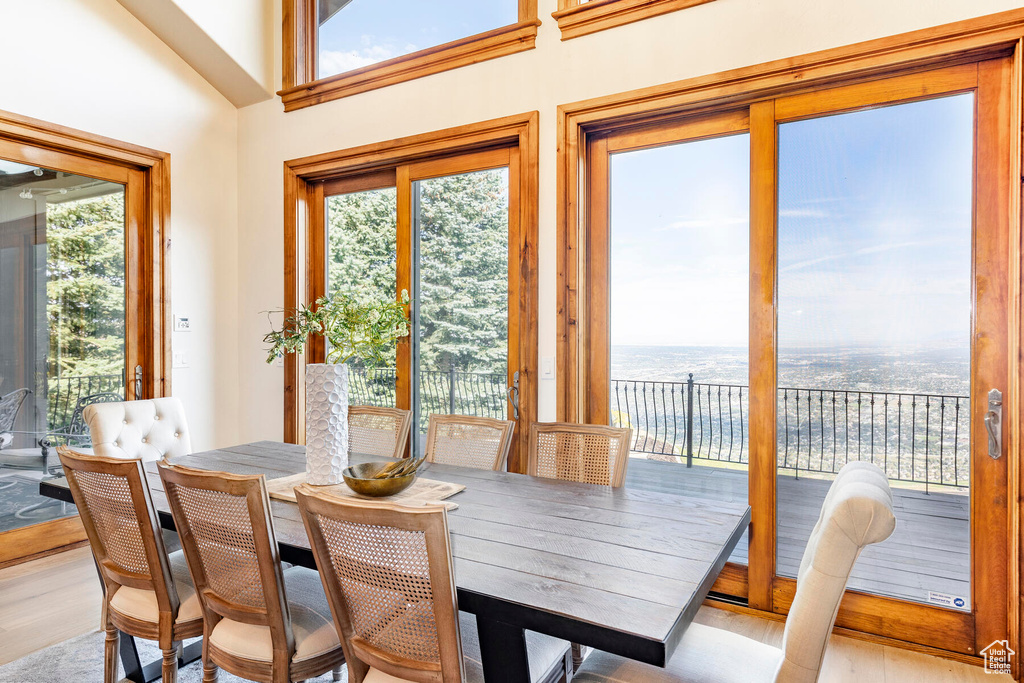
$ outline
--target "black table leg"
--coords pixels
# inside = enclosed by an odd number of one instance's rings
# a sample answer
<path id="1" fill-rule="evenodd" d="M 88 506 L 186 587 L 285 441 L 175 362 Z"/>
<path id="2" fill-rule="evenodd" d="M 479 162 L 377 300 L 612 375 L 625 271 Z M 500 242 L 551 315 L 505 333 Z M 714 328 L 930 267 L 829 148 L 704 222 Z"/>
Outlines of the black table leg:
<path id="1" fill-rule="evenodd" d="M 147 667 L 143 666 L 139 657 L 134 638 L 122 631 L 119 640 L 120 657 L 125 674 L 125 678 L 135 683 L 148 683 L 155 678 L 159 678 L 161 673 L 159 665 L 155 667 L 155 677 L 152 671 L 146 670 L 154 668 L 152 663 Z"/>
<path id="2" fill-rule="evenodd" d="M 486 618 L 478 613 L 477 623 L 485 683 L 527 683 L 531 682 L 525 633 L 522 628 Z"/>

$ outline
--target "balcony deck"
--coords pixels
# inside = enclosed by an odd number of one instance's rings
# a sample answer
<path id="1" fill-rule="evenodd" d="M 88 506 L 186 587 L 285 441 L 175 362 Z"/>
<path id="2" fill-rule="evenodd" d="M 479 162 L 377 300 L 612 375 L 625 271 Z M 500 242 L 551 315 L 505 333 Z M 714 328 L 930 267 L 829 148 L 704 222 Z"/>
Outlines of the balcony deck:
<path id="1" fill-rule="evenodd" d="M 886 542 L 865 549 L 855 566 L 849 585 L 853 589 L 927 603 L 929 590 L 963 597 L 970 608 L 970 566 L 969 497 L 964 493 L 937 491 L 929 492 L 893 487 L 897 529 Z M 747 471 L 697 464 L 688 469 L 682 464 L 650 460 L 643 454 L 634 453 L 627 468 L 627 486 L 649 490 L 666 491 L 715 500 L 742 502 L 747 501 Z M 778 480 L 779 532 L 778 575 L 795 576 L 808 538 L 830 484 L 830 480 L 784 475 Z M 731 561 L 746 564 L 748 547 L 745 537 L 734 553 Z"/>

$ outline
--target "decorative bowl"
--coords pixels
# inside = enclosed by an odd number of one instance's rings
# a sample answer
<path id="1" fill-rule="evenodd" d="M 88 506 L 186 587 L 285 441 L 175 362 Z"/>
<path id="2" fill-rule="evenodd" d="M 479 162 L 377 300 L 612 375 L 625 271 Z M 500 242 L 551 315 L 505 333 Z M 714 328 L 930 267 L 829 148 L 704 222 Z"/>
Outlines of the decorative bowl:
<path id="1" fill-rule="evenodd" d="M 370 462 L 349 466 L 343 470 L 342 475 L 345 483 L 357 494 L 373 497 L 382 497 L 394 495 L 408 488 L 416 478 L 416 472 L 401 476 L 388 478 L 374 479 L 373 476 L 389 463 L 385 462 Z"/>

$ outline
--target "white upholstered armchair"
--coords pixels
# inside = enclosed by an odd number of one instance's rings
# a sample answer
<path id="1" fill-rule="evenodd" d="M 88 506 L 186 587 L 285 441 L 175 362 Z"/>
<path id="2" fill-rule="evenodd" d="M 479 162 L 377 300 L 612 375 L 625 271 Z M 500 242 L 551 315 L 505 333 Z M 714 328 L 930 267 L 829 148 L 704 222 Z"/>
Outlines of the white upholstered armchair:
<path id="1" fill-rule="evenodd" d="M 884 473 L 875 465 L 854 461 L 841 469 L 827 494 L 817 523 L 811 533 L 799 570 L 795 597 L 787 618 L 781 649 L 726 631 L 695 623 L 688 628 L 666 668 L 662 669 L 598 652 L 587 658 L 572 680 L 577 683 L 815 683 L 846 584 L 855 562 L 864 547 L 887 539 L 895 528 L 891 491 Z"/>
<path id="2" fill-rule="evenodd" d="M 140 458 L 144 461 L 154 461 L 162 458 L 187 455 L 191 453 L 190 437 L 183 407 L 178 399 L 171 397 L 112 403 L 99 403 L 90 405 L 84 409 L 83 417 L 89 428 L 94 452 L 98 456 L 121 458 Z"/>

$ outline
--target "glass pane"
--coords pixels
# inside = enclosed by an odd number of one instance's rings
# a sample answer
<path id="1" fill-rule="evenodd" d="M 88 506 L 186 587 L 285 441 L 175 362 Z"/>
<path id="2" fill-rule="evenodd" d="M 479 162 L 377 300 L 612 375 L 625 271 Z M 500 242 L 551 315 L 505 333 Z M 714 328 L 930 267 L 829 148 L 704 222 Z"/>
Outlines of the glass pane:
<path id="1" fill-rule="evenodd" d="M 611 371 L 610 412 L 612 425 L 631 426 L 634 439 L 626 484 L 736 502 L 747 502 L 748 426 L 749 136 L 744 134 L 611 155 Z M 745 565 L 747 549 L 745 534 L 731 560 Z"/>
<path id="2" fill-rule="evenodd" d="M 970 373 L 974 95 L 955 96 L 779 125 L 778 294 L 778 573 L 793 577 L 831 479 L 846 462 L 865 459 L 884 468 L 892 485 L 901 522 L 890 540 L 864 550 L 848 586 L 859 590 L 969 610 Z"/>
<path id="3" fill-rule="evenodd" d="M 74 507 L 38 495 L 38 481 L 61 470 L 53 448 L 41 448 L 40 441 L 71 444 L 85 451 L 91 443 L 81 412 L 88 403 L 123 400 L 125 355 L 125 254 L 123 185 L 0 160 L 0 532 L 74 514 Z"/>
<path id="4" fill-rule="evenodd" d="M 421 0 L 319 0 L 318 59 L 318 79 L 334 75 L 513 24 L 518 22 L 518 0 L 434 0 L 428 3 Z"/>
<path id="5" fill-rule="evenodd" d="M 393 300 L 396 294 L 396 262 L 397 244 L 396 191 L 394 187 L 376 190 L 337 195 L 326 198 L 325 214 L 328 228 L 327 245 L 327 290 L 330 295 L 339 291 L 354 292 L 364 296 L 382 300 Z M 391 361 L 384 367 L 367 368 L 356 363 L 350 363 L 350 402 L 354 405 L 370 405 L 395 407 L 395 348 L 387 354 Z"/>
<path id="6" fill-rule="evenodd" d="M 508 246 L 509 188 L 507 168 L 422 180 L 413 184 L 414 214 L 418 242 L 417 289 L 414 304 L 414 413 L 421 438 L 425 435 L 430 413 L 473 415 L 505 419 L 508 351 Z M 414 440 L 414 448 L 422 447 L 420 440 Z"/>

